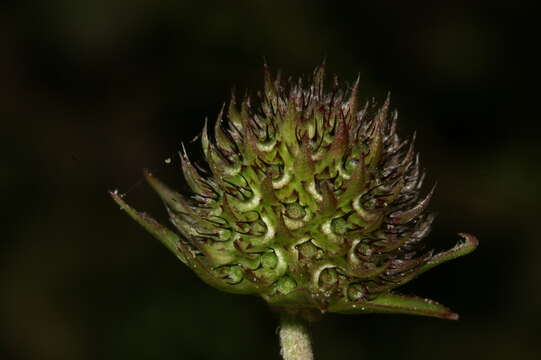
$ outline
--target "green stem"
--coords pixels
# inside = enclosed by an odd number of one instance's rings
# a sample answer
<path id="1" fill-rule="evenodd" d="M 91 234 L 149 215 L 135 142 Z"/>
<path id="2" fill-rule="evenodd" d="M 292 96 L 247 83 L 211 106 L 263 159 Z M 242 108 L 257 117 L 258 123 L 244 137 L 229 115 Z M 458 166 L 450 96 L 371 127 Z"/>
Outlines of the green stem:
<path id="1" fill-rule="evenodd" d="M 283 312 L 281 315 L 279 332 L 281 348 L 281 354 L 284 360 L 313 360 L 313 356 L 311 347 L 310 338 L 304 321 L 300 317 L 296 317 Z"/>

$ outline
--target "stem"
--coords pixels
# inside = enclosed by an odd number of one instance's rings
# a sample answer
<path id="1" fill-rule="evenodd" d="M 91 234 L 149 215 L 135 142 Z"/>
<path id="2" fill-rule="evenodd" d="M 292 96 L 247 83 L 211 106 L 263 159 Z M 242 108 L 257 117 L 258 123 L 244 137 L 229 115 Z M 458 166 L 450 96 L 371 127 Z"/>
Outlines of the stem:
<path id="1" fill-rule="evenodd" d="M 300 317 L 296 317 L 283 312 L 281 315 L 279 332 L 281 348 L 281 354 L 284 360 L 313 360 L 313 356 L 311 347 L 310 338 L 304 321 Z"/>

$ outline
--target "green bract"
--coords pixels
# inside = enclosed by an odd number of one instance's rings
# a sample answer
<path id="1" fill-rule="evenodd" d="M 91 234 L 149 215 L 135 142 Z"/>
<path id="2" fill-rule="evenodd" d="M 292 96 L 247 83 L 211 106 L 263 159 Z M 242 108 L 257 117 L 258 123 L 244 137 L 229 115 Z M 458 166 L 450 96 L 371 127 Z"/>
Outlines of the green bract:
<path id="1" fill-rule="evenodd" d="M 415 314 L 454 319 L 458 316 L 434 301 L 394 294 L 392 290 L 438 264 L 473 251 L 478 244 L 474 236 L 460 233 L 464 241 L 448 251 L 436 255 L 421 251 L 421 243 L 429 231 L 434 216 L 424 212 L 434 189 L 420 197 L 423 179 L 412 141 L 401 141 L 396 133 L 397 112 L 389 112 L 389 98 L 380 108 L 369 102 L 361 109 L 357 108 L 357 82 L 350 91 L 340 90 L 338 83 L 326 94 L 323 86 L 324 66 L 316 69 L 309 84 L 275 81 L 265 66 L 265 89 L 254 106 L 246 97 L 238 107 L 233 96 L 226 115 L 219 114 L 212 137 L 208 135 L 206 123 L 201 138 L 208 171 L 192 165 L 184 149 L 180 156 L 184 177 L 194 193 L 188 197 L 173 191 L 149 173 L 145 177 L 164 202 L 176 232 L 167 229 L 146 215 L 135 211 L 114 191 L 112 196 L 123 209 L 163 243 L 184 263 L 209 285 L 231 293 L 259 295 L 272 305 L 287 311 L 308 315 L 312 312 L 365 313 L 382 312 Z"/>

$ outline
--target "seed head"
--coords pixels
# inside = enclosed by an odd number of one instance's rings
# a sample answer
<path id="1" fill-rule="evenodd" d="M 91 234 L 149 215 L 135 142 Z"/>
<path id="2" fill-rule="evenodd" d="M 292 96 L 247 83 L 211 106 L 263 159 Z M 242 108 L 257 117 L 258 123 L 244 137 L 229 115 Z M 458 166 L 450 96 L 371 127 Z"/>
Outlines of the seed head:
<path id="1" fill-rule="evenodd" d="M 466 234 L 458 234 L 465 240 L 448 251 L 437 254 L 424 250 L 423 239 L 428 235 L 434 216 L 425 212 L 435 187 L 426 193 L 422 191 L 424 175 L 420 169 L 419 157 L 414 150 L 414 139 L 401 141 L 396 131 L 397 112 L 390 110 L 389 96 L 379 108 L 373 101 L 359 107 L 357 101 L 358 80 L 349 91 L 342 89 L 336 79 L 329 93 L 324 90 L 324 66 L 318 66 L 309 82 L 273 79 L 265 65 L 265 86 L 254 105 L 247 96 L 238 106 L 233 96 L 226 111 L 221 111 L 210 136 L 206 122 L 201 137 L 207 168 L 192 164 L 183 146 L 180 159 L 184 176 L 193 193 L 187 197 L 172 190 L 147 171 L 146 179 L 164 202 L 175 231 L 171 231 L 146 215 L 135 211 L 115 192 L 111 193 L 116 202 L 131 216 L 162 242 L 203 280 L 214 288 L 233 293 L 259 295 L 274 307 L 309 317 L 316 313 L 332 312 L 341 313 L 404 313 L 456 319 L 457 315 L 438 303 L 421 298 L 398 295 L 393 290 L 436 265 L 473 251 L 477 245 L 476 237 Z"/>

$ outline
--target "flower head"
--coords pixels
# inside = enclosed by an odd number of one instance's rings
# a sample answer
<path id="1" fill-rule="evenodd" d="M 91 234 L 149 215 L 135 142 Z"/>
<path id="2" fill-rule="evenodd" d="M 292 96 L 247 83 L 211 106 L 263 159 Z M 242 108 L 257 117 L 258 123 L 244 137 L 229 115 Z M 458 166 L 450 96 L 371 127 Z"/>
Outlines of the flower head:
<path id="1" fill-rule="evenodd" d="M 187 197 L 172 190 L 148 172 L 145 177 L 164 202 L 175 231 L 171 231 L 143 213 L 136 212 L 115 191 L 111 195 L 123 209 L 163 243 L 204 281 L 215 288 L 232 293 L 259 295 L 271 305 L 287 311 L 308 316 L 314 312 L 361 313 L 386 312 L 415 314 L 454 319 L 458 316 L 442 305 L 429 300 L 395 294 L 393 290 L 436 265 L 473 251 L 478 244 L 474 236 L 459 234 L 465 240 L 449 251 L 437 254 L 423 250 L 423 240 L 429 232 L 434 217 L 425 210 L 434 191 L 422 192 L 423 176 L 412 140 L 401 141 L 396 131 L 397 113 L 390 110 L 389 97 L 380 108 L 372 101 L 359 108 L 357 100 L 357 83 L 349 90 L 342 90 L 336 80 L 330 92 L 323 90 L 324 66 L 315 70 L 310 83 L 274 80 L 265 66 L 265 86 L 256 103 L 245 97 L 238 106 L 233 96 L 226 113 L 222 110 L 210 136 L 206 122 L 201 138 L 207 169 L 192 164 L 184 148 L 180 156 L 184 176 L 193 193 Z"/>

